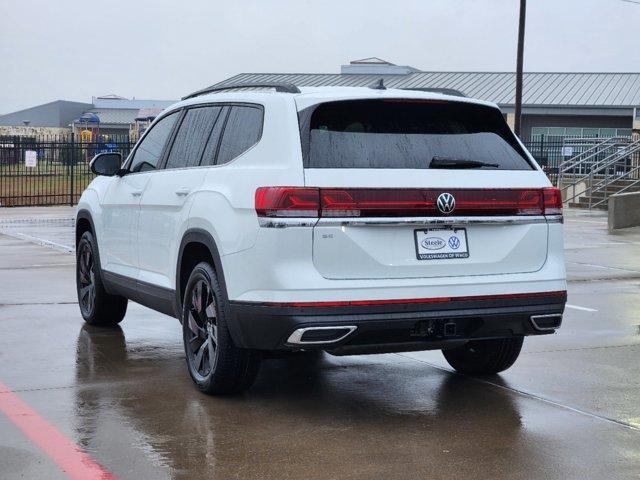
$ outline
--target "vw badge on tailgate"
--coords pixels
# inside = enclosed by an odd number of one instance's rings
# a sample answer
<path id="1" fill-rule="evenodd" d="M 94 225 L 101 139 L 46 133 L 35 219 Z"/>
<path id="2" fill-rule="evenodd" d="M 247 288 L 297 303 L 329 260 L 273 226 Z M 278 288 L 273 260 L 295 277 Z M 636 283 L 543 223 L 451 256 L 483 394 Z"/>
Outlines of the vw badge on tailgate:
<path id="1" fill-rule="evenodd" d="M 437 201 L 437 207 L 440 212 L 444 214 L 448 214 L 452 212 L 455 208 L 456 201 L 453 195 L 449 193 L 443 193 L 438 196 Z"/>

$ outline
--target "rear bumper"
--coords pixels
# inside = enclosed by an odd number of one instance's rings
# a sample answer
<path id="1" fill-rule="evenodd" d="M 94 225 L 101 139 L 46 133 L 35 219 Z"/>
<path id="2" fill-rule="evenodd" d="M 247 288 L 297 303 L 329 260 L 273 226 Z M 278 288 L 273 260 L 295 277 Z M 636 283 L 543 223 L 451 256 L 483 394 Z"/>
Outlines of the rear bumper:
<path id="1" fill-rule="evenodd" d="M 262 350 L 323 349 L 339 354 L 436 349 L 454 345 L 472 339 L 511 337 L 552 333 L 559 325 L 566 301 L 566 291 L 510 295 L 425 299 L 385 302 L 353 302 L 278 304 L 243 302 L 230 302 L 232 333 L 235 342 L 242 347 Z M 293 343 L 289 340 L 303 338 L 298 330 L 305 328 L 334 326 L 355 327 L 343 330 L 346 335 L 336 341 L 309 344 Z M 550 319 L 552 324 L 545 324 Z"/>

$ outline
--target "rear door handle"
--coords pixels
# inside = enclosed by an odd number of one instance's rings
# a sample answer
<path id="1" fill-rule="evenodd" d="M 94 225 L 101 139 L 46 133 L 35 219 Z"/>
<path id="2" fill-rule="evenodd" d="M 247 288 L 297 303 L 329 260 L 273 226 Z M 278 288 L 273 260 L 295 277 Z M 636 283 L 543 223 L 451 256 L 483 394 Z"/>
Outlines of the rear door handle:
<path id="1" fill-rule="evenodd" d="M 138 197 L 142 195 L 143 191 L 144 190 L 133 190 L 135 191 L 131 191 L 131 195 L 135 197 Z"/>
<path id="2" fill-rule="evenodd" d="M 186 187 L 182 187 L 175 191 L 175 193 L 176 195 L 181 196 L 185 196 L 189 194 L 190 193 L 190 189 Z"/>

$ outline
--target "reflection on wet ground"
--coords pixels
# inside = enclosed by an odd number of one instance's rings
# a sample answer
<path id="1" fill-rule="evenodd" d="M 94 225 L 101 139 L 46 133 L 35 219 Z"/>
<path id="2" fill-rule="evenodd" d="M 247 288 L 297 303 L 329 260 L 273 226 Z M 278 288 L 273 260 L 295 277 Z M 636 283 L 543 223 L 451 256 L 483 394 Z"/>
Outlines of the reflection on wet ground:
<path id="1" fill-rule="evenodd" d="M 122 329 L 106 330 L 83 326 L 79 332 L 76 356 L 77 385 L 118 384 L 118 388 L 78 388 L 75 399 L 80 443 L 89 450 L 100 449 L 94 442 L 97 428 L 113 429 L 111 422 L 132 425 L 156 457 L 157 466 L 165 467 L 170 476 L 200 478 L 457 478 L 491 473 L 495 478 L 568 478 L 577 473 L 606 477 L 607 467 L 601 461 L 617 457 L 616 448 L 604 453 L 600 444 L 589 445 L 581 435 L 590 432 L 631 445 L 637 433 L 614 426 L 599 425 L 599 421 L 525 398 L 520 395 L 394 355 L 340 359 L 324 355 L 304 355 L 266 362 L 256 387 L 240 398 L 207 398 L 189 387 L 179 349 L 152 350 L 136 342 L 128 343 Z"/>

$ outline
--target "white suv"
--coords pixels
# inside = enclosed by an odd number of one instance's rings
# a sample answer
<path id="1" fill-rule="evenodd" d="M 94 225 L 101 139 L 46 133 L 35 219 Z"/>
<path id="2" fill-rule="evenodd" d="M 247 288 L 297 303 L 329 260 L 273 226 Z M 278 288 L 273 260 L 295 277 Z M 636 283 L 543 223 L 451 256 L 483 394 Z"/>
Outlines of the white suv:
<path id="1" fill-rule="evenodd" d="M 91 164 L 98 176 L 80 197 L 77 218 L 77 288 L 82 317 L 93 325 L 115 325 L 123 319 L 129 299 L 181 320 L 188 370 L 197 386 L 206 393 L 233 393 L 250 387 L 264 352 L 321 349 L 336 355 L 439 349 L 455 369 L 472 374 L 496 373 L 510 367 L 519 355 L 524 336 L 553 333 L 560 325 L 566 299 L 561 196 L 512 132 L 495 104 L 436 93 L 375 88 L 299 88 L 289 84 L 214 87 L 194 93 L 160 114 L 123 164 L 118 153 L 99 154 Z"/>

